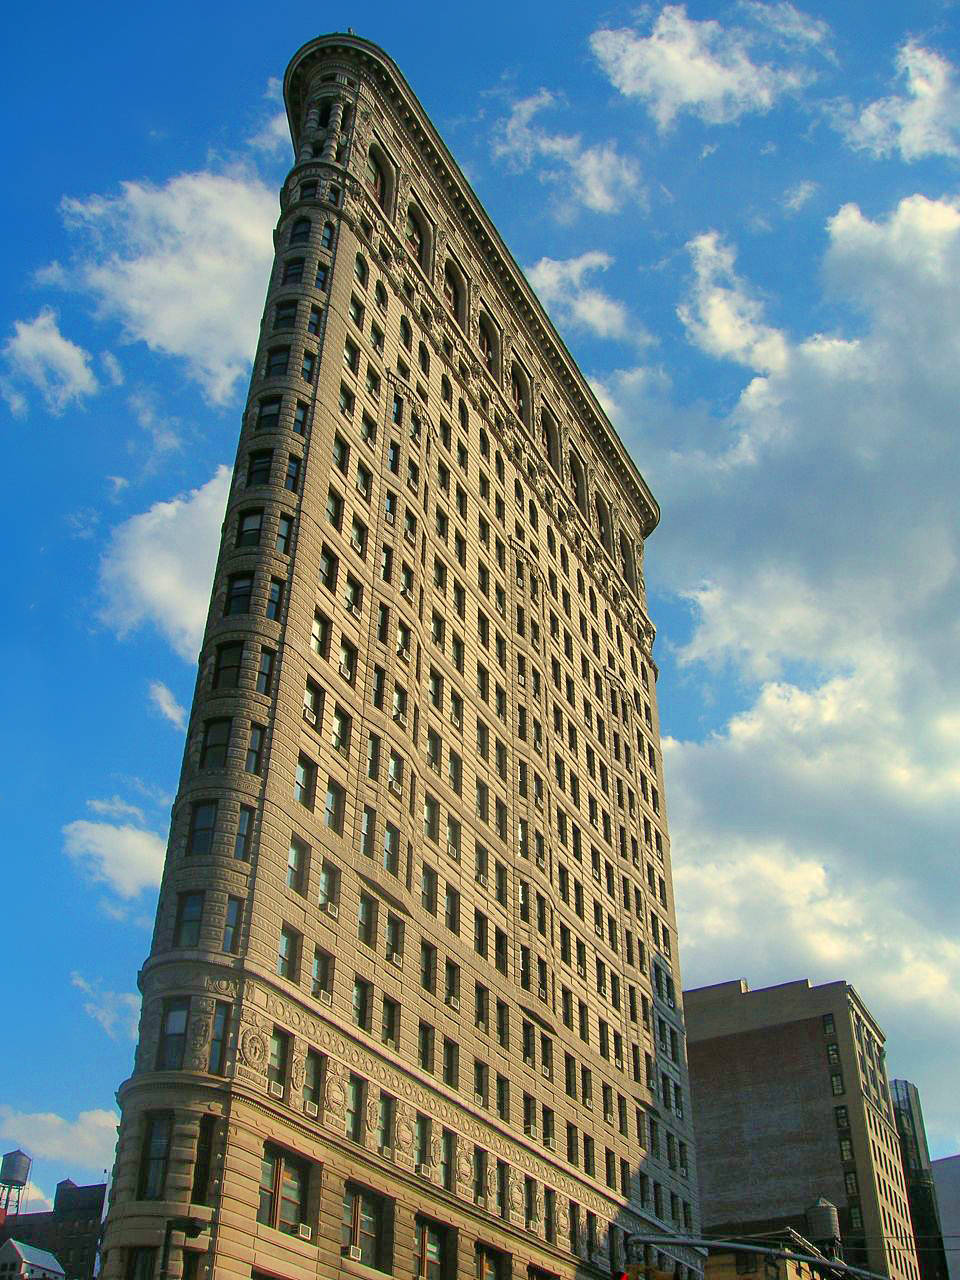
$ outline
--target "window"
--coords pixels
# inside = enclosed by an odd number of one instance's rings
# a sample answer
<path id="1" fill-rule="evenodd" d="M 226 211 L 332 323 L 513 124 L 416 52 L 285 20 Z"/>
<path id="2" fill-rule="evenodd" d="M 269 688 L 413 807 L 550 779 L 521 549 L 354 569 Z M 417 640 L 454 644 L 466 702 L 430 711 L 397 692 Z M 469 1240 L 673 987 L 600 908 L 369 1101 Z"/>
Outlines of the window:
<path id="1" fill-rule="evenodd" d="M 322 995 L 332 996 L 334 973 L 334 957 L 319 947 L 315 947 L 312 965 L 311 978 L 311 989 L 313 997 L 318 999 Z"/>
<path id="2" fill-rule="evenodd" d="M 297 981 L 299 969 L 301 935 L 289 925 L 283 925 L 280 932 L 279 938 L 276 971 L 278 976 L 285 978 L 293 982 Z"/>
<path id="3" fill-rule="evenodd" d="M 241 860 L 249 860 L 255 814 L 255 810 L 249 806 L 241 806 L 239 812 L 234 844 L 234 858 Z"/>
<path id="4" fill-rule="evenodd" d="M 156 1066 L 156 1070 L 182 1070 L 186 1043 L 186 1033 L 190 1007 L 189 997 L 174 997 L 164 1000 Z"/>
<path id="5" fill-rule="evenodd" d="M 352 1007 L 354 1022 L 362 1030 L 369 1031 L 371 1027 L 371 1022 L 373 998 L 373 988 L 371 983 L 356 975 L 354 983 L 352 1001 Z"/>
<path id="6" fill-rule="evenodd" d="M 345 805 L 345 793 L 344 788 L 330 778 L 327 785 L 324 809 L 324 824 L 338 834 L 342 834 L 343 830 Z"/>
<path id="7" fill-rule="evenodd" d="M 448 1270 L 448 1236 L 446 1227 L 418 1215 L 415 1224 L 416 1229 L 413 1274 L 416 1280 L 442 1280 Z"/>
<path id="8" fill-rule="evenodd" d="M 156 1200 L 162 1198 L 165 1186 L 173 1125 L 173 1113 L 168 1111 L 146 1112 L 145 1117 L 144 1134 L 141 1152 L 137 1195 L 139 1199 Z"/>
<path id="9" fill-rule="evenodd" d="M 364 1265 L 383 1271 L 389 1270 L 391 1265 L 388 1232 L 392 1224 L 392 1203 L 382 1196 L 364 1187 L 350 1182 L 345 1184 L 341 1233 L 342 1252 Z"/>
<path id="10" fill-rule="evenodd" d="M 382 1043 L 395 1049 L 399 1048 L 400 1020 L 400 1006 L 398 1002 L 384 995 L 382 1006 L 381 1039 Z"/>
<path id="11" fill-rule="evenodd" d="M 363 1141 L 364 1125 L 364 1112 L 366 1096 L 366 1082 L 359 1076 L 351 1073 L 348 1084 L 346 1119 L 346 1136 L 353 1141 L 358 1142 Z"/>
<path id="12" fill-rule="evenodd" d="M 294 793 L 295 799 L 307 808 L 313 810 L 315 802 L 317 766 L 302 753 L 299 756 L 295 774 Z"/>
<path id="13" fill-rule="evenodd" d="M 286 878 L 287 886 L 302 895 L 305 890 L 307 865 L 309 851 L 309 846 L 302 840 L 293 834 L 289 841 Z"/>
<path id="14" fill-rule="evenodd" d="M 179 893 L 174 932 L 174 947 L 195 947 L 199 944 L 204 898 L 203 892 Z"/>
<path id="15" fill-rule="evenodd" d="M 309 1179 L 309 1165 L 289 1152 L 265 1143 L 261 1165 L 257 1222 L 293 1235 L 304 1221 Z"/>
<path id="16" fill-rule="evenodd" d="M 245 771 L 259 776 L 262 772 L 262 763 L 263 749 L 266 733 L 266 727 L 252 722 L 245 759 Z"/>

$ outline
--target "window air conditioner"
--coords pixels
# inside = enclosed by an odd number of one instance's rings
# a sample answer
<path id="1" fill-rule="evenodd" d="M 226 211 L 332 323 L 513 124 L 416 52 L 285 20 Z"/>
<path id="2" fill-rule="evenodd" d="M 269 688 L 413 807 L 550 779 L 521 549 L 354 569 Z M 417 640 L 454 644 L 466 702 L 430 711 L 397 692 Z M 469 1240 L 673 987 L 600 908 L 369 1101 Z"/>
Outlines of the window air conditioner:
<path id="1" fill-rule="evenodd" d="M 313 709 L 305 705 L 304 705 L 302 713 L 303 719 L 313 726 L 316 726 L 317 720 L 317 714 Z"/>
<path id="2" fill-rule="evenodd" d="M 312 1237 L 312 1229 L 307 1223 L 300 1223 L 298 1226 L 298 1234 L 299 1238 L 309 1241 Z"/>
<path id="3" fill-rule="evenodd" d="M 361 1247 L 355 1245 L 351 1245 L 348 1250 L 348 1256 L 350 1260 L 360 1262 L 362 1255 Z"/>
<path id="4" fill-rule="evenodd" d="M 318 1104 L 311 1101 L 304 1101 L 304 1111 L 308 1116 L 315 1117 L 318 1115 Z"/>
<path id="5" fill-rule="evenodd" d="M 278 1098 L 282 1098 L 284 1093 L 284 1088 L 282 1082 L 273 1081 L 269 1081 L 268 1086 L 268 1090 L 271 1096 Z"/>

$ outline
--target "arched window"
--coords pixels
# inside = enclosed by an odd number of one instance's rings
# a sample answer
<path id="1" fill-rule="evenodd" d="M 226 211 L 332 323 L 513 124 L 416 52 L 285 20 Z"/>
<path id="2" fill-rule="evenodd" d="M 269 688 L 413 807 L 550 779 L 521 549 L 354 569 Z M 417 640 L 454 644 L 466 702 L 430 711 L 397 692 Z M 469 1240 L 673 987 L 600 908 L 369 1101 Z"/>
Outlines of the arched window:
<path id="1" fill-rule="evenodd" d="M 362 255 L 357 254 L 355 262 L 355 277 L 362 286 L 365 288 L 368 280 L 368 268 L 365 260 Z"/>
<path id="2" fill-rule="evenodd" d="M 479 318 L 478 327 L 478 342 L 481 355 L 484 363 L 489 372 L 495 377 L 497 376 L 497 361 L 498 345 L 493 325 L 486 314 L 482 313 Z"/>
<path id="3" fill-rule="evenodd" d="M 630 587 L 636 588 L 636 572 L 635 559 L 632 545 L 623 532 L 621 531 L 619 539 L 621 564 L 624 579 Z"/>
<path id="4" fill-rule="evenodd" d="M 444 273 L 444 294 L 447 305 L 452 315 L 462 327 L 464 322 L 464 308 L 465 294 L 459 274 L 452 264 L 447 262 Z"/>
<path id="5" fill-rule="evenodd" d="M 547 460 L 550 466 L 559 474 L 560 470 L 560 449 L 559 432 L 556 420 L 549 411 L 544 410 L 541 417 L 542 427 L 542 440 Z"/>
<path id="6" fill-rule="evenodd" d="M 608 552 L 613 555 L 612 519 L 609 506 L 604 498 L 598 494 L 595 500 L 595 506 L 599 536 L 602 543 Z"/>
<path id="7" fill-rule="evenodd" d="M 425 344 L 420 342 L 418 348 L 418 360 L 420 368 L 424 375 L 428 376 L 430 371 L 430 362 L 429 353 Z"/>
<path id="8" fill-rule="evenodd" d="M 515 362 L 511 368 L 511 393 L 515 411 L 524 423 L 529 424 L 530 406 L 529 380 L 524 372 Z"/>
<path id="9" fill-rule="evenodd" d="M 371 147 L 368 153 L 366 165 L 366 183 L 377 204 L 383 209 L 386 192 L 386 180 L 383 166 Z"/>
<path id="10" fill-rule="evenodd" d="M 321 235 L 321 247 L 325 249 L 330 249 L 333 243 L 335 231 L 333 223 L 327 222 L 324 225 Z"/>
<path id="11" fill-rule="evenodd" d="M 426 242 L 422 222 L 419 215 L 411 205 L 408 209 L 405 227 L 405 237 L 409 251 L 422 269 L 425 265 L 425 248 Z"/>
<path id="12" fill-rule="evenodd" d="M 400 333 L 402 344 L 408 351 L 412 350 L 412 329 L 410 324 L 406 317 L 402 316 L 400 320 Z"/>
<path id="13" fill-rule="evenodd" d="M 586 480 L 583 465 L 577 454 L 571 451 L 569 457 L 569 462 L 571 475 L 572 495 L 575 503 L 583 513 L 587 514 Z"/>
<path id="14" fill-rule="evenodd" d="M 377 304 L 382 310 L 386 311 L 388 302 L 386 289 L 381 281 L 377 281 L 375 288 L 375 299 Z"/>
<path id="15" fill-rule="evenodd" d="M 309 239 L 311 227 L 310 219 L 306 218 L 299 218 L 294 221 L 290 232 L 289 241 L 290 246 L 307 243 Z"/>

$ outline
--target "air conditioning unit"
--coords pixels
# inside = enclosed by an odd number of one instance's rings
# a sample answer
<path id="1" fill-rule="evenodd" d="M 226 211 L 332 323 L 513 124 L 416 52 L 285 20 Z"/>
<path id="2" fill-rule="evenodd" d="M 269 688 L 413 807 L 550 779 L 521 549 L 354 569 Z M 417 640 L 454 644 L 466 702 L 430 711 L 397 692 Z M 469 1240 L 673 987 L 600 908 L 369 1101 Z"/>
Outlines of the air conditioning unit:
<path id="1" fill-rule="evenodd" d="M 393 718 L 402 728 L 406 728 L 407 724 L 407 718 L 405 712 L 395 712 Z"/>
<path id="2" fill-rule="evenodd" d="M 388 1146 L 384 1146 L 379 1149 L 379 1154 L 385 1159 L 392 1160 L 394 1156 L 394 1151 L 392 1147 Z"/>
<path id="3" fill-rule="evenodd" d="M 447 997 L 447 1003 L 451 1010 L 458 1012 L 460 1008 L 460 1004 L 459 997 L 455 995 L 451 995 Z"/>
<path id="4" fill-rule="evenodd" d="M 310 1101 L 305 1101 L 303 1109 L 308 1116 L 315 1117 L 318 1115 L 318 1103 Z"/>
<path id="5" fill-rule="evenodd" d="M 268 1081 L 268 1090 L 271 1096 L 278 1098 L 282 1098 L 284 1094 L 284 1088 L 282 1082 L 272 1081 Z"/>
<path id="6" fill-rule="evenodd" d="M 355 1245 L 351 1245 L 348 1250 L 348 1256 L 350 1260 L 360 1262 L 362 1255 L 362 1251 L 360 1247 Z"/>
<path id="7" fill-rule="evenodd" d="M 524 1124 L 524 1134 L 531 1137 L 537 1137 L 538 1129 L 536 1123 Z"/>
<path id="8" fill-rule="evenodd" d="M 447 851 L 450 857 L 456 862 L 460 862 L 460 851 L 458 847 L 452 843 L 448 843 L 447 847 Z"/>
<path id="9" fill-rule="evenodd" d="M 352 678 L 352 669 L 348 664 L 341 662 L 339 665 L 339 673 L 344 679 L 349 680 Z"/>
<path id="10" fill-rule="evenodd" d="M 577 967 L 577 971 L 578 975 L 582 978 L 586 978 L 586 966 L 578 963 Z"/>
<path id="11" fill-rule="evenodd" d="M 537 854 L 535 858 L 536 864 L 538 868 L 543 869 L 545 868 L 545 856 L 541 854 Z"/>
<path id="12" fill-rule="evenodd" d="M 548 1079 L 551 1077 L 551 1069 L 547 1066 L 542 1066 L 542 1076 Z"/>
<path id="13" fill-rule="evenodd" d="M 394 794 L 398 796 L 402 795 L 402 785 L 397 779 L 393 778 L 389 780 L 388 785 L 389 790 Z"/>
<path id="14" fill-rule="evenodd" d="M 415 1166 L 415 1171 L 417 1175 L 427 1178 L 430 1178 L 432 1173 L 432 1166 L 422 1163 Z"/>
<path id="15" fill-rule="evenodd" d="M 478 1092 L 475 1092 L 475 1102 L 477 1105 L 486 1106 L 484 1095 Z"/>
<path id="16" fill-rule="evenodd" d="M 317 714 L 313 709 L 305 705 L 304 704 L 302 712 L 303 719 L 311 725 L 316 726 L 317 720 Z"/>
<path id="17" fill-rule="evenodd" d="M 386 509 L 385 514 L 385 518 L 386 522 L 390 524 L 394 524 L 396 517 L 395 512 Z"/>
<path id="18" fill-rule="evenodd" d="M 624 1067 L 624 1062 L 622 1058 L 615 1058 L 615 1065 L 618 1070 L 623 1071 Z"/>
<path id="19" fill-rule="evenodd" d="M 413 600 L 413 594 L 411 589 L 407 587 L 403 587 L 401 591 L 401 596 L 410 602 L 414 601 Z"/>
<path id="20" fill-rule="evenodd" d="M 480 1208 L 486 1210 L 487 1206 L 487 1198 L 486 1194 L 476 1195 L 474 1201 L 475 1205 Z"/>
<path id="21" fill-rule="evenodd" d="M 355 602 L 352 602 L 347 605 L 347 611 L 356 618 L 361 618 L 361 610 L 359 605 Z"/>
<path id="22" fill-rule="evenodd" d="M 486 888 L 488 883 L 486 874 L 482 873 L 478 873 L 476 876 L 476 882 L 482 887 Z"/>
<path id="23" fill-rule="evenodd" d="M 355 538 L 351 538 L 351 545 L 356 552 L 362 556 L 364 548 L 362 541 Z"/>
<path id="24" fill-rule="evenodd" d="M 551 1151 L 556 1151 L 556 1141 L 555 1137 L 551 1136 L 544 1139 L 544 1144 L 547 1149 Z"/>
<path id="25" fill-rule="evenodd" d="M 526 682 L 526 676 L 518 673 L 517 678 L 517 682 L 520 687 L 525 686 Z"/>
<path id="26" fill-rule="evenodd" d="M 387 953 L 387 961 L 392 964 L 398 967 L 402 965 L 402 954 L 398 951 L 392 951 Z"/>
<path id="27" fill-rule="evenodd" d="M 307 1223 L 300 1223 L 298 1226 L 298 1237 L 308 1241 L 312 1239 L 312 1229 Z"/>
<path id="28" fill-rule="evenodd" d="M 321 909 L 325 911 L 332 919 L 338 919 L 339 913 L 339 909 L 337 904 L 331 901 L 329 901 L 324 904 L 321 904 Z"/>

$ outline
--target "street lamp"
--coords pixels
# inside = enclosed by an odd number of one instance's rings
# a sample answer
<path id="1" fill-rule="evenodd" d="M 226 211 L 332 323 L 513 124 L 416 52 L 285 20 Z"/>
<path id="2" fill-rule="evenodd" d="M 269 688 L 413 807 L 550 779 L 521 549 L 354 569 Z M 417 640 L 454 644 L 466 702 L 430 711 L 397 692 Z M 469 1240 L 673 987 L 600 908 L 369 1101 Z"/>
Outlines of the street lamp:
<path id="1" fill-rule="evenodd" d="M 189 1217 L 174 1217 L 166 1221 L 159 1280 L 168 1280 L 169 1259 L 172 1233 L 180 1230 L 188 1239 L 194 1239 L 205 1231 L 210 1225 L 206 1220 Z"/>

